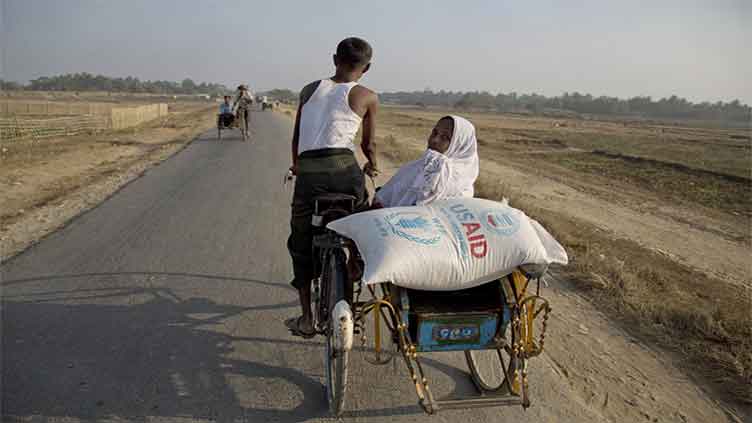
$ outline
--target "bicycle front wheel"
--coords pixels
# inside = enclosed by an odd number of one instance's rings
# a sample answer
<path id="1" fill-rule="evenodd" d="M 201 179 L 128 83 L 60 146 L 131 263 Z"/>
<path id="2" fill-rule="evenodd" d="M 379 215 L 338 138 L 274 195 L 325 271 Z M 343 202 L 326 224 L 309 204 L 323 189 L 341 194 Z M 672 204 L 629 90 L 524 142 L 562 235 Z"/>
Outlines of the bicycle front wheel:
<path id="1" fill-rule="evenodd" d="M 348 362 L 349 350 L 338 350 L 335 346 L 333 330 L 335 327 L 332 320 L 332 312 L 337 302 L 345 298 L 345 288 L 348 281 L 345 257 L 342 250 L 335 249 L 329 252 L 326 257 L 322 274 L 327 280 L 322 285 L 327 287 L 328 291 L 329 325 L 328 323 L 326 350 L 326 378 L 327 398 L 331 413 L 336 416 L 340 415 L 344 407 L 348 368 Z"/>

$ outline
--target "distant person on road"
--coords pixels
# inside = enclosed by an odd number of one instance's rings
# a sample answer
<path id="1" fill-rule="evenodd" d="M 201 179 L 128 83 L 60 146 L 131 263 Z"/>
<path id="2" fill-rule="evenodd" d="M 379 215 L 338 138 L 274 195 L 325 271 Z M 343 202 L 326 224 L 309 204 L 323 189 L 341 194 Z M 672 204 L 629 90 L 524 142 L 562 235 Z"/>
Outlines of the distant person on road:
<path id="1" fill-rule="evenodd" d="M 285 323 L 293 334 L 307 338 L 315 336 L 312 320 L 310 283 L 315 276 L 312 242 L 313 238 L 311 221 L 314 209 L 313 197 L 325 193 L 341 193 L 355 196 L 359 207 L 363 207 L 367 200 L 364 172 L 374 177 L 377 171 L 373 142 L 378 101 L 376 93 L 357 83 L 370 68 L 372 49 L 368 42 L 359 38 L 347 38 L 339 43 L 334 58 L 335 76 L 308 84 L 301 91 L 292 141 L 292 161 L 291 172 L 297 176 L 292 203 L 291 232 L 288 243 L 293 265 L 294 277 L 291 283 L 298 291 L 302 310 L 302 316 L 288 319 Z M 356 160 L 354 138 L 363 125 L 361 149 L 368 161 L 362 171 Z"/>
<path id="2" fill-rule="evenodd" d="M 250 128 L 249 119 L 250 108 L 253 104 L 253 97 L 250 93 L 248 87 L 242 84 L 237 87 L 237 93 L 233 102 L 233 108 L 236 112 L 236 118 L 244 120 L 246 131 Z"/>
<path id="3" fill-rule="evenodd" d="M 231 126 L 233 122 L 234 118 L 233 110 L 232 106 L 230 102 L 232 97 L 228 96 L 224 96 L 224 102 L 220 106 L 220 116 L 219 116 L 222 126 Z"/>
<path id="4" fill-rule="evenodd" d="M 479 162 L 475 129 L 471 122 L 459 116 L 445 116 L 436 123 L 427 141 L 427 149 L 422 157 L 401 167 L 397 173 L 375 194 L 374 207 L 391 207 L 423 205 L 446 198 L 469 197 L 474 196 L 474 183 L 479 173 Z"/>

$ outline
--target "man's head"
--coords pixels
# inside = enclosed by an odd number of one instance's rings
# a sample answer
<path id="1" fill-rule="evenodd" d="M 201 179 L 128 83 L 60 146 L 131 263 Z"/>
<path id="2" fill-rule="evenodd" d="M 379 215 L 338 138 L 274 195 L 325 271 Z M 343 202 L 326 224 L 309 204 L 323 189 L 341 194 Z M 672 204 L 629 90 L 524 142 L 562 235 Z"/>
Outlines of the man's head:
<path id="1" fill-rule="evenodd" d="M 362 39 L 355 37 L 351 37 L 343 40 L 338 44 L 336 53 L 334 56 L 334 63 L 337 68 L 347 72 L 357 72 L 361 74 L 367 72 L 370 67 L 370 63 L 372 56 L 372 49 L 369 43 Z"/>
<path id="2" fill-rule="evenodd" d="M 225 103 L 229 103 L 230 102 L 230 98 L 232 97 L 225 95 L 224 98 Z"/>

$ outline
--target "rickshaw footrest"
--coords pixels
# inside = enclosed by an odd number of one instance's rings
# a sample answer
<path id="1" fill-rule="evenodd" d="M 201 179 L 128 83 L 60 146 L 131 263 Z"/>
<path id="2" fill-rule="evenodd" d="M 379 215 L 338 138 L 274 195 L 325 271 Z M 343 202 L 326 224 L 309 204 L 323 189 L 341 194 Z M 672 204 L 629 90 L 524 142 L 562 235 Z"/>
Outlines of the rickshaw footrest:
<path id="1" fill-rule="evenodd" d="M 481 396 L 473 396 L 452 398 L 441 400 L 433 400 L 437 411 L 443 409 L 451 409 L 474 408 L 502 406 L 506 406 L 521 405 L 523 400 L 519 397 L 511 395 L 505 395 L 501 396 L 497 395 L 485 395 Z"/>

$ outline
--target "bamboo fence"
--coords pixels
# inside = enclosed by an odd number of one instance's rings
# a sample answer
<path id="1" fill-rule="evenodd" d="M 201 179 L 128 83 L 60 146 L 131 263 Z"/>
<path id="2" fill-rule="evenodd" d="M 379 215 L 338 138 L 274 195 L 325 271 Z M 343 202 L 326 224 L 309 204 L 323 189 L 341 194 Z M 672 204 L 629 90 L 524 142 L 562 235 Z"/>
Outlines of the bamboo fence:
<path id="1" fill-rule="evenodd" d="M 15 103 L 0 103 L 0 106 L 9 106 L 1 110 L 5 116 L 0 118 L 0 141 L 8 141 L 28 139 L 38 139 L 76 135 L 84 133 L 94 133 L 105 130 L 116 130 L 129 128 L 168 115 L 168 105 L 163 103 L 133 107 L 113 108 L 109 105 L 94 104 L 34 103 Z M 66 116 L 44 118 L 39 116 L 61 114 Z M 20 113 L 15 113 L 20 109 L 24 111 Z M 84 112 L 78 114 L 74 112 Z"/>

